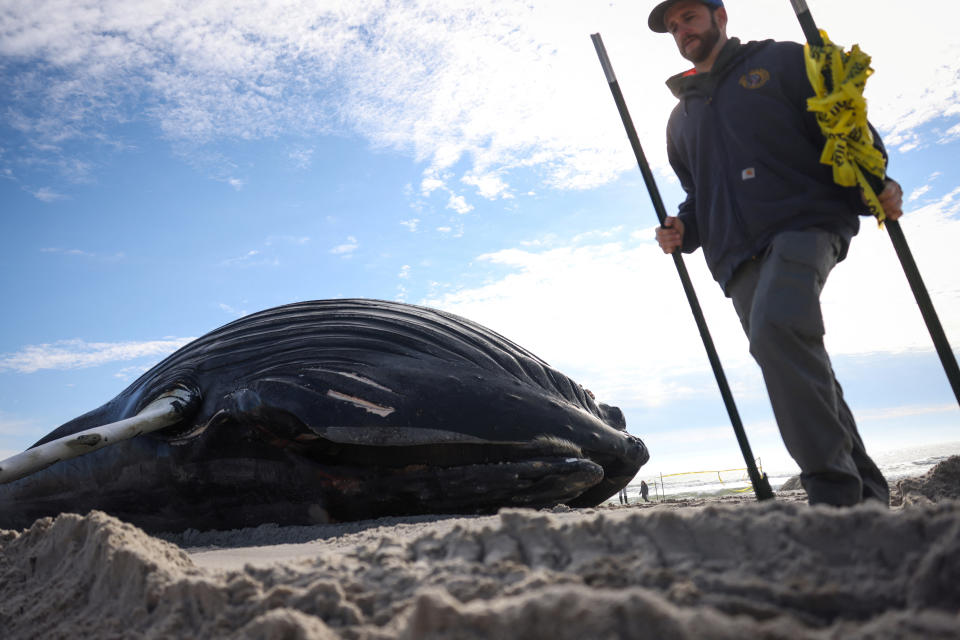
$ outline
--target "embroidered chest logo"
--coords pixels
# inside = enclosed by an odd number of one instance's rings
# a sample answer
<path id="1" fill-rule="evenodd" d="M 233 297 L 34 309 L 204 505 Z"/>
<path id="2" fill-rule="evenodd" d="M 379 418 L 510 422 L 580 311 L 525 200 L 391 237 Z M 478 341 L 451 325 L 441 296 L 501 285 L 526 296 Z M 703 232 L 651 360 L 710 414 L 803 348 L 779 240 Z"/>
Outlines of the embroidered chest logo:
<path id="1" fill-rule="evenodd" d="M 770 78 L 770 74 L 766 69 L 758 68 L 759 69 L 754 69 L 743 75 L 739 80 L 739 84 L 746 89 L 757 89 L 765 85 Z"/>

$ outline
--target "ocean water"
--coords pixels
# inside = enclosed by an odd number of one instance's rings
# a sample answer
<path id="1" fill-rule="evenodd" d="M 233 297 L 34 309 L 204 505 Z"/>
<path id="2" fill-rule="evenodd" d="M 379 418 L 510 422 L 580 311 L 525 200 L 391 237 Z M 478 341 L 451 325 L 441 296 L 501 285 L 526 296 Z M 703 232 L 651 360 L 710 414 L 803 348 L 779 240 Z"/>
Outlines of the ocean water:
<path id="1" fill-rule="evenodd" d="M 640 500 L 640 482 L 645 481 L 649 488 L 648 499 L 721 496 L 742 493 L 753 494 L 746 470 L 692 471 L 681 474 L 661 475 L 642 469 L 627 487 L 627 494 L 630 504 Z M 960 441 L 910 447 L 879 453 L 873 457 L 891 486 L 898 480 L 906 477 L 923 475 L 938 463 L 952 456 L 960 455 Z M 799 473 L 797 469 L 784 470 L 764 469 L 772 488 L 775 492 L 788 480 Z M 607 502 L 617 503 L 619 499 L 615 496 Z"/>

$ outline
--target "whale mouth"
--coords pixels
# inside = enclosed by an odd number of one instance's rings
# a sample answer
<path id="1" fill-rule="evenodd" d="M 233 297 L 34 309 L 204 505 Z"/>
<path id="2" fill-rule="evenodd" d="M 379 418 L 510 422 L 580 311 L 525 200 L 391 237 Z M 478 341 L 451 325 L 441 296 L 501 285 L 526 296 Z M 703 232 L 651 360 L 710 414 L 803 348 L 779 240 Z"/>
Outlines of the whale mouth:
<path id="1" fill-rule="evenodd" d="M 435 465 L 413 464 L 402 467 L 380 468 L 373 474 L 369 468 L 353 475 L 341 466 L 338 476 L 331 480 L 337 490 L 333 497 L 326 501 L 332 512 L 350 516 L 358 515 L 364 517 L 430 512 L 439 513 L 491 513 L 504 506 L 540 508 L 562 504 L 574 499 L 602 481 L 605 472 L 601 466 L 589 460 L 578 458 L 553 458 L 545 457 L 519 461 L 466 464 L 440 467 Z"/>
<path id="2" fill-rule="evenodd" d="M 258 424 L 261 436 L 292 463 L 302 465 L 301 475 L 312 473 L 324 497 L 324 507 L 339 520 L 422 513 L 426 510 L 438 513 L 489 513 L 503 506 L 542 508 L 570 502 L 603 482 L 605 475 L 603 464 L 590 459 L 575 443 L 550 435 L 542 435 L 528 442 L 493 442 L 454 432 L 431 430 L 412 430 L 338 429 L 334 427 L 306 430 L 293 438 L 278 438 Z"/>
<path id="3" fill-rule="evenodd" d="M 529 441 L 489 440 L 452 431 L 414 428 L 390 429 L 325 427 L 310 430 L 295 437 L 297 443 L 306 456 L 319 460 L 327 458 L 346 464 L 353 462 L 388 467 L 403 467 L 419 464 L 441 467 L 524 461 L 537 458 L 586 458 L 580 447 L 566 439 L 546 434 L 538 436 Z"/>
<path id="4" fill-rule="evenodd" d="M 352 424 L 346 420 L 318 424 L 302 417 L 316 414 L 304 399 L 281 408 L 261 402 L 259 393 L 243 390 L 231 394 L 231 404 L 204 422 L 202 428 L 159 433 L 181 457 L 180 466 L 186 468 L 189 460 L 191 487 L 218 496 L 217 511 L 234 510 L 231 518 L 250 522 L 267 517 L 286 524 L 355 520 L 416 514 L 491 513 L 504 506 L 541 508 L 564 504 L 574 507 L 595 506 L 624 486 L 648 456 L 642 442 L 626 432 L 600 424 L 595 431 L 578 431 L 576 426 L 562 422 L 546 424 L 538 435 L 529 428 L 515 428 L 516 416 L 501 416 L 489 425 L 479 425 L 466 416 L 467 424 L 414 426 L 397 423 L 385 425 L 370 417 Z"/>
<path id="5" fill-rule="evenodd" d="M 457 479 L 457 469 L 461 469 L 468 479 L 472 473 L 487 480 L 483 484 L 493 484 L 493 478 L 500 479 L 507 488 L 496 498 L 502 504 L 525 504 L 538 507 L 564 503 L 576 507 L 594 506 L 615 493 L 632 479 L 638 467 L 648 461 L 649 455 L 642 442 L 623 431 L 617 434 L 618 446 L 593 446 L 588 452 L 572 441 L 556 435 L 542 434 L 528 441 L 494 441 L 451 430 L 365 426 L 361 427 L 307 427 L 302 424 L 296 439 L 305 456 L 317 462 L 374 468 L 378 474 L 388 474 L 399 482 L 423 473 L 451 483 L 450 494 Z M 477 497 L 468 489 L 459 499 L 460 509 L 477 501 Z M 535 488 L 532 484 L 538 476 L 542 479 Z M 520 494 L 529 491 L 529 498 L 525 500 Z"/>

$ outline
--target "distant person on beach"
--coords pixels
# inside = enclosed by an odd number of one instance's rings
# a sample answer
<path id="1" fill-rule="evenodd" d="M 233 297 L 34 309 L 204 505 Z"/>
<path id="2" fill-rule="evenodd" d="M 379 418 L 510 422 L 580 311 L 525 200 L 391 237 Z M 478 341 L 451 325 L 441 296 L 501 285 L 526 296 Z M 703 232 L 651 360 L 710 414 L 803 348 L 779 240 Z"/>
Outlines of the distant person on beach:
<path id="1" fill-rule="evenodd" d="M 641 481 L 640 488 L 641 496 L 644 501 L 649 502 L 648 496 L 649 490 L 648 486 L 645 481 Z"/>
<path id="2" fill-rule="evenodd" d="M 666 84 L 679 100 L 667 125 L 668 158 L 687 195 L 676 217 L 668 216 L 655 233 L 663 252 L 692 252 L 700 246 L 714 278 L 732 301 L 750 343 L 750 352 L 760 366 L 783 441 L 801 470 L 801 480 L 811 504 L 854 505 L 870 497 L 888 505 L 890 490 L 881 472 L 867 454 L 824 347 L 820 292 L 830 271 L 843 257 L 867 210 L 857 189 L 838 186 L 832 179 L 832 168 L 819 160 L 826 141 L 813 114 L 806 110 L 806 99 L 815 95 L 806 75 L 803 47 L 797 43 L 768 41 L 742 43 L 726 34 L 728 16 L 721 0 L 666 0 L 655 5 L 647 21 L 651 31 L 672 34 L 681 56 L 694 64 L 693 68 L 670 77 Z M 889 178 L 878 198 L 888 219 L 895 220 L 902 215 L 902 188 Z M 885 154 L 881 140 L 874 132 L 874 145 Z"/>
<path id="3" fill-rule="evenodd" d="M 623 505 L 629 504 L 626 488 L 625 487 L 621 489 L 619 494 L 620 504 Z"/>

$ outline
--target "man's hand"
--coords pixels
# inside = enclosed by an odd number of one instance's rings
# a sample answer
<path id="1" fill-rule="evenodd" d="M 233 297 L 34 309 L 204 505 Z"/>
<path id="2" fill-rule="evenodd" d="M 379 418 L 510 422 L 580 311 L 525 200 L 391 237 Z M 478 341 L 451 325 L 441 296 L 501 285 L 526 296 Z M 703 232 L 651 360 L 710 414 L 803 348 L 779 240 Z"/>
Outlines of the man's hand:
<path id="1" fill-rule="evenodd" d="M 666 216 L 663 225 L 656 228 L 656 239 L 664 253 L 670 254 L 682 246 L 684 230 L 684 224 L 676 217 Z"/>
<path id="2" fill-rule="evenodd" d="M 887 179 L 883 190 L 877 196 L 887 218 L 891 220 L 897 220 L 903 213 L 902 209 L 903 201 L 903 191 L 899 184 L 893 180 Z"/>

